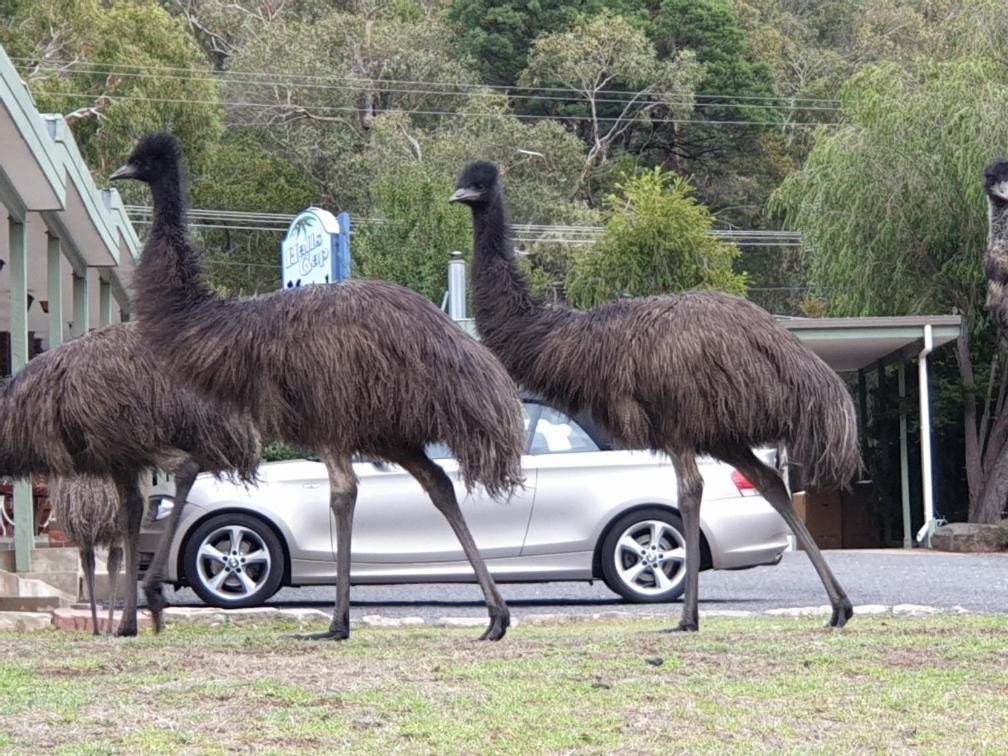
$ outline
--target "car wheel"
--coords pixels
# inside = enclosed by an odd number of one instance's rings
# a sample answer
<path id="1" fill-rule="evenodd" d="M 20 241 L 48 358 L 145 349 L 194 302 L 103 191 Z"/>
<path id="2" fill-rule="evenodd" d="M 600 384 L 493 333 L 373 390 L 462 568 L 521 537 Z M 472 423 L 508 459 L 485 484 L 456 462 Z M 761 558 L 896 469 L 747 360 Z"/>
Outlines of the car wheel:
<path id="1" fill-rule="evenodd" d="M 601 547 L 601 563 L 604 580 L 609 588 L 629 601 L 637 603 L 670 602 L 679 598 L 685 590 L 686 565 L 685 560 L 685 540 L 682 523 L 678 514 L 661 508 L 651 507 L 634 511 L 619 518 L 608 530 Z"/>
<path id="2" fill-rule="evenodd" d="M 238 513 L 230 513 L 212 517 L 195 529 L 188 538 L 183 565 L 188 584 L 206 604 L 223 608 L 239 608 L 261 605 L 278 590 L 283 576 L 284 564 L 283 550 L 277 537 L 270 527 L 256 517 Z"/>

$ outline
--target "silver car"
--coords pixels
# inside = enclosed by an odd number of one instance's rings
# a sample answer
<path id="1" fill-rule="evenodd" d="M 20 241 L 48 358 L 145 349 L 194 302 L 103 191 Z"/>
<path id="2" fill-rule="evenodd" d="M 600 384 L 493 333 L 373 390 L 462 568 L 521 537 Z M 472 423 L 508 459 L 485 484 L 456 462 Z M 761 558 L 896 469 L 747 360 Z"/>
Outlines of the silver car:
<path id="1" fill-rule="evenodd" d="M 458 465 L 444 450 L 429 450 L 454 480 L 471 532 L 497 581 L 602 581 L 632 603 L 673 601 L 684 592 L 685 566 L 684 538 L 677 506 L 675 471 L 667 458 L 649 452 L 612 450 L 606 435 L 585 418 L 574 418 L 535 400 L 524 404 L 528 447 L 523 459 L 525 486 L 505 502 L 492 499 L 479 489 L 468 495 L 458 477 Z M 329 507 L 327 472 L 321 463 L 307 459 L 262 464 L 258 486 L 248 488 L 202 475 L 193 487 L 169 555 L 166 581 L 190 586 L 206 603 L 223 608 L 261 605 L 281 587 L 336 583 L 335 526 Z M 352 583 L 475 582 L 474 575 L 451 529 L 412 477 L 396 466 L 354 465 L 360 481 L 353 536 Z M 708 459 L 699 464 L 705 483 L 701 516 L 703 569 L 737 569 L 777 563 L 788 544 L 789 531 L 783 520 L 740 474 L 727 465 Z M 148 565 L 172 505 L 170 482 L 154 489 L 141 537 L 141 569 Z"/>

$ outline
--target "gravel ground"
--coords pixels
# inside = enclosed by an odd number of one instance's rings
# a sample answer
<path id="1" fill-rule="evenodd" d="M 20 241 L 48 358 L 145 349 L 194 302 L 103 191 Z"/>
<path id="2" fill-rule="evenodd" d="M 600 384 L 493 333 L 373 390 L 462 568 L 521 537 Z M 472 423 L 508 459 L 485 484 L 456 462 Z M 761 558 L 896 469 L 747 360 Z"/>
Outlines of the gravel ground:
<path id="1" fill-rule="evenodd" d="M 827 551 L 825 557 L 855 604 L 920 604 L 943 608 L 961 607 L 975 612 L 1008 612 L 1008 554 L 963 555 L 921 550 Z M 707 571 L 700 576 L 700 609 L 764 611 L 773 608 L 818 606 L 828 603 L 825 592 L 804 552 L 787 552 L 779 565 L 735 572 Z M 477 585 L 424 584 L 384 586 L 353 586 L 351 593 L 353 619 L 366 615 L 418 616 L 430 621 L 443 616 L 484 616 L 482 597 Z M 616 610 L 654 614 L 656 605 L 627 604 L 601 583 L 551 583 L 500 585 L 515 618 L 527 614 L 556 613 L 591 613 Z M 334 598 L 333 586 L 283 589 L 274 596 L 269 605 L 329 608 Z M 190 590 L 168 592 L 172 605 L 200 606 L 201 602 Z M 678 614 L 679 605 L 666 606 L 670 614 Z"/>

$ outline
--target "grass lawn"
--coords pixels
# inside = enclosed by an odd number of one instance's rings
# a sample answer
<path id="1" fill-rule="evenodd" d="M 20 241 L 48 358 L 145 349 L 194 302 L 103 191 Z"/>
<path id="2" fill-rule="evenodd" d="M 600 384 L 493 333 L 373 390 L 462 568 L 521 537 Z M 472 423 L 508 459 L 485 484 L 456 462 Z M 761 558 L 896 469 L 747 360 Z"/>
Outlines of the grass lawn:
<path id="1" fill-rule="evenodd" d="M 839 633 L 820 628 L 818 619 L 706 619 L 699 635 L 660 634 L 658 622 L 628 620 L 517 626 L 500 644 L 472 643 L 477 631 L 430 627 L 385 629 L 357 628 L 347 644 L 309 643 L 282 637 L 291 626 L 169 627 L 164 635 L 115 640 L 65 632 L 0 633 L 0 752 L 130 752 L 323 751 L 452 753 L 609 752 L 863 752 L 1004 753 L 1008 745 L 1008 616 L 937 616 L 921 619 L 857 618 Z"/>

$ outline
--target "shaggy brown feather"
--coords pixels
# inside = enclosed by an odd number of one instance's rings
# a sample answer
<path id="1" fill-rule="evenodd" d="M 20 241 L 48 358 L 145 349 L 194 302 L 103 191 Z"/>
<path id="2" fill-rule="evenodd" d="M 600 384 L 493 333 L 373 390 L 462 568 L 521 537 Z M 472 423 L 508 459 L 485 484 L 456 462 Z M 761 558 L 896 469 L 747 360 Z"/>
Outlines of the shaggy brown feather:
<path id="1" fill-rule="evenodd" d="M 128 590 L 119 634 L 136 634 L 137 541 L 143 505 L 138 483 L 144 471 L 157 467 L 177 473 L 177 497 L 183 502 L 197 471 L 234 475 L 247 482 L 254 481 L 261 451 L 260 435 L 251 420 L 206 401 L 172 383 L 141 338 L 138 326 L 126 323 L 109 326 L 73 340 L 34 358 L 24 369 L 0 387 L 0 474 L 23 478 L 37 472 L 71 477 L 85 475 L 106 477 L 118 487 L 125 521 Z M 160 629 L 162 602 L 160 584 L 168 537 L 175 531 L 182 505 L 174 509 L 172 518 L 144 581 L 155 629 Z M 107 523 L 93 522 L 92 527 L 99 530 Z"/>
<path id="2" fill-rule="evenodd" d="M 179 380 L 187 381 L 216 400 L 250 411 L 266 435 L 339 456 L 363 455 L 396 462 L 401 451 L 443 441 L 456 454 L 466 484 L 480 483 L 492 494 L 507 493 L 521 481 L 520 456 L 525 440 L 517 389 L 492 353 L 466 334 L 427 298 L 389 282 L 358 280 L 281 291 L 237 300 L 213 294 L 204 282 L 199 256 L 186 239 L 185 203 L 178 195 L 182 180 L 176 145 L 171 140 L 159 147 L 174 152 L 165 172 L 150 182 L 156 214 L 134 281 L 136 316 L 152 348 Z"/>
<path id="3" fill-rule="evenodd" d="M 525 442 L 518 391 L 497 359 L 423 296 L 390 283 L 360 280 L 288 290 L 242 300 L 215 295 L 204 282 L 198 252 L 188 243 L 181 164 L 177 141 L 167 133 L 145 136 L 116 177 L 141 179 L 151 186 L 155 216 L 134 281 L 136 313 L 145 336 L 168 370 L 214 399 L 249 412 L 266 433 L 318 451 L 326 464 L 337 539 L 337 598 L 329 631 L 313 637 L 340 640 L 349 637 L 349 596 L 351 531 L 358 486 L 350 461 L 356 455 L 400 464 L 418 481 L 453 528 L 483 590 L 491 620 L 483 639 L 501 639 L 510 623 L 509 614 L 465 522 L 449 477 L 424 452 L 428 444 L 442 442 L 454 451 L 465 485 L 482 484 L 492 496 L 507 493 L 522 482 L 520 459 Z"/>
<path id="4" fill-rule="evenodd" d="M 786 443 L 790 460 L 804 466 L 804 478 L 814 486 L 848 485 L 861 469 L 854 405 L 840 377 L 763 309 L 743 299 L 722 293 L 697 291 L 676 295 L 622 300 L 584 312 L 563 308 L 548 308 L 533 298 L 516 264 L 509 236 L 506 210 L 502 199 L 476 216 L 476 250 L 473 267 L 473 299 L 476 324 L 483 339 L 521 386 L 574 413 L 586 407 L 623 447 L 717 455 L 726 448 Z"/>
<path id="5" fill-rule="evenodd" d="M 853 613 L 852 605 L 797 514 L 780 474 L 754 455 L 751 447 L 784 441 L 794 460 L 805 465 L 805 476 L 812 485 L 847 485 L 860 468 L 853 403 L 838 376 L 763 310 L 740 298 L 708 291 L 624 300 L 585 312 L 545 307 L 533 297 L 517 267 L 509 235 L 510 224 L 496 166 L 480 161 L 466 168 L 451 199 L 471 205 L 474 227 L 473 300 L 477 327 L 486 342 L 522 386 L 573 413 L 586 409 L 626 448 L 648 448 L 669 454 L 677 471 L 678 507 L 685 538 L 685 596 L 678 630 L 698 630 L 698 576 L 700 568 L 700 508 L 704 484 L 695 458 L 707 453 L 732 465 L 748 478 L 787 522 L 819 574 L 832 604 L 831 626 L 843 626 Z M 650 566 L 655 581 L 664 567 Z"/>
<path id="6" fill-rule="evenodd" d="M 0 474 L 20 477 L 49 472 L 65 476 L 86 474 L 125 479 L 138 477 L 144 470 L 156 467 L 173 469 L 181 457 L 193 457 L 201 470 L 219 474 L 235 472 L 244 481 L 254 481 L 260 453 L 260 437 L 252 422 L 205 401 L 170 381 L 142 339 L 136 324 L 124 323 L 99 329 L 35 357 L 23 370 L 0 387 Z"/>
<path id="7" fill-rule="evenodd" d="M 989 226 L 988 233 L 988 247 L 985 254 L 984 267 L 987 284 L 986 306 L 995 324 L 1001 349 L 1008 349 L 1008 197 L 1005 193 L 1008 189 L 1008 160 L 998 160 L 987 167 L 985 171 L 985 188 L 988 198 Z"/>

